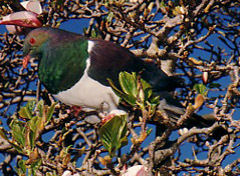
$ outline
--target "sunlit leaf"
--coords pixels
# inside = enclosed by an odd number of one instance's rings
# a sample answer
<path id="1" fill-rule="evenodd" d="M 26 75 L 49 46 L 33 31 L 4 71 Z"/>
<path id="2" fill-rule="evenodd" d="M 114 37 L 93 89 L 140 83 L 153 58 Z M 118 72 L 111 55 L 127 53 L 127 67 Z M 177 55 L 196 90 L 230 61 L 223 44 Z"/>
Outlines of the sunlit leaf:
<path id="1" fill-rule="evenodd" d="M 156 106 L 159 102 L 160 98 L 160 96 L 153 96 L 155 97 L 151 98 L 150 102 L 152 103 L 150 104 L 156 104 Z"/>
<path id="2" fill-rule="evenodd" d="M 208 91 L 207 87 L 203 84 L 195 84 L 193 88 L 196 92 L 205 96 L 207 95 Z"/>
<path id="3" fill-rule="evenodd" d="M 18 167 L 19 168 L 15 167 L 17 171 L 18 175 L 20 175 L 24 174 L 25 175 L 27 168 L 26 170 L 26 165 L 25 164 L 26 160 L 19 160 L 18 163 Z"/>
<path id="4" fill-rule="evenodd" d="M 136 97 L 135 97 L 132 95 L 126 94 L 117 88 L 112 81 L 113 80 L 108 79 L 108 81 L 110 85 L 113 89 L 116 94 L 125 101 L 129 104 L 133 106 L 136 105 Z"/>
<path id="5" fill-rule="evenodd" d="M 110 85 L 113 89 L 116 94 L 124 101 L 128 103 L 130 105 L 134 107 L 137 107 L 141 109 L 145 108 L 146 105 L 149 106 L 152 111 L 155 111 L 155 108 L 159 102 L 159 98 L 158 96 L 154 96 L 153 93 L 151 86 L 148 82 L 140 78 L 140 79 L 137 78 L 136 73 L 132 72 L 134 73 L 121 72 L 119 75 L 119 81 L 121 89 L 117 88 L 109 78 L 108 80 Z"/>
<path id="6" fill-rule="evenodd" d="M 36 175 L 36 173 L 37 169 L 41 166 L 42 160 L 41 159 L 37 159 L 36 161 L 32 163 L 29 170 L 27 171 L 29 171 L 28 175 L 33 174 L 31 175 Z"/>
<path id="7" fill-rule="evenodd" d="M 30 134 L 29 134 L 31 146 L 33 149 L 35 146 L 35 142 L 37 135 L 37 133 L 39 129 L 39 125 L 41 121 L 41 117 L 36 116 L 32 118 L 28 123 L 29 126 L 31 130 Z"/>
<path id="8" fill-rule="evenodd" d="M 127 139 L 125 135 L 126 135 L 127 129 L 127 115 L 121 115 L 119 116 L 117 115 L 112 118 L 112 119 L 108 121 L 101 127 L 99 131 L 100 139 L 102 142 L 104 146 L 108 151 L 111 156 L 114 156 L 115 152 L 124 145 L 128 144 L 127 143 Z"/>
<path id="9" fill-rule="evenodd" d="M 109 22 L 112 22 L 113 16 L 114 18 L 114 13 L 113 12 L 109 12 L 109 14 L 108 14 L 106 19 L 108 23 Z"/>
<path id="10" fill-rule="evenodd" d="M 22 118 L 31 119 L 33 117 L 33 113 L 36 103 L 36 101 L 34 100 L 30 100 L 32 101 L 28 101 L 26 105 L 26 106 L 20 108 L 20 111 L 18 112 L 19 114 Z"/>
<path id="11" fill-rule="evenodd" d="M 9 142 L 13 148 L 14 147 L 19 153 L 24 153 L 23 148 L 23 146 L 20 146 L 10 141 Z"/>
<path id="12" fill-rule="evenodd" d="M 151 131 L 152 133 L 152 128 L 151 128 L 146 131 L 147 135 L 150 135 Z"/>
<path id="13" fill-rule="evenodd" d="M 46 117 L 47 115 L 45 125 L 47 125 L 51 119 L 53 115 L 55 108 L 56 103 L 54 103 L 49 107 Z"/>
<path id="14" fill-rule="evenodd" d="M 30 128 L 32 131 L 36 131 L 36 129 L 37 129 L 39 125 L 39 121 L 40 117 L 37 116 L 33 117 L 30 121 L 29 119 L 28 124 Z"/>
<path id="15" fill-rule="evenodd" d="M 119 82 L 123 91 L 128 95 L 133 95 L 135 98 L 137 95 L 137 87 L 136 74 L 134 73 L 131 74 L 127 72 L 121 72 L 119 75 Z"/>
<path id="16" fill-rule="evenodd" d="M 36 101 L 34 100 L 30 100 L 32 101 L 28 101 L 26 105 L 26 107 L 30 112 L 34 111 L 34 109 L 36 105 Z"/>
<path id="17" fill-rule="evenodd" d="M 144 91 L 145 96 L 147 99 L 151 97 L 152 96 L 152 92 L 151 85 L 147 82 L 145 80 L 141 79 L 141 84 Z"/>
<path id="18" fill-rule="evenodd" d="M 26 107 L 21 107 L 18 113 L 19 113 L 20 117 L 28 119 L 31 119 L 32 118 L 32 114 L 30 110 L 29 112 L 29 109 Z"/>
<path id="19" fill-rule="evenodd" d="M 5 133 L 3 128 L 1 126 L 0 128 L 0 136 L 4 139 L 8 141 L 8 139 Z"/>
<path id="20" fill-rule="evenodd" d="M 108 81 L 110 85 L 113 89 L 115 93 L 119 96 L 123 95 L 124 93 L 116 87 L 111 79 L 107 78 Z"/>
<path id="21" fill-rule="evenodd" d="M 18 143 L 19 144 L 22 146 L 26 145 L 25 144 L 25 130 L 24 123 L 20 121 L 14 120 L 13 120 L 10 125 L 11 129 L 12 129 L 12 133 L 13 137 Z"/>
<path id="22" fill-rule="evenodd" d="M 38 113 L 39 111 L 39 116 L 42 117 L 43 115 L 44 104 L 43 100 L 40 100 L 37 105 Z"/>
<path id="23" fill-rule="evenodd" d="M 132 106 L 135 106 L 136 104 L 136 97 L 129 95 L 124 94 L 120 96 L 122 97 L 120 98 L 123 98 L 126 102 Z"/>

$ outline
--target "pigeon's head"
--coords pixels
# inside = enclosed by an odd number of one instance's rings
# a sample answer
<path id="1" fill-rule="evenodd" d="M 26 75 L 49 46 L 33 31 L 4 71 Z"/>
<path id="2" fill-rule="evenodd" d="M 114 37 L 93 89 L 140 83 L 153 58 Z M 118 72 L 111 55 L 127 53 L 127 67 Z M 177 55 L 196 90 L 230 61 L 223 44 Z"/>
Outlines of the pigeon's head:
<path id="1" fill-rule="evenodd" d="M 23 55 L 25 56 L 29 55 L 31 57 L 39 57 L 40 54 L 41 56 L 41 52 L 44 46 L 49 38 L 49 36 L 48 31 L 43 28 L 39 28 L 30 32 L 25 39 L 24 44 L 23 51 Z"/>
<path id="2" fill-rule="evenodd" d="M 23 68 L 26 68 L 29 60 L 31 58 L 36 58 L 41 59 L 43 52 L 44 48 L 47 47 L 47 42 L 49 39 L 49 32 L 47 28 L 38 28 L 36 29 L 31 31 L 26 37 L 24 42 L 23 53 L 24 58 L 23 61 Z"/>

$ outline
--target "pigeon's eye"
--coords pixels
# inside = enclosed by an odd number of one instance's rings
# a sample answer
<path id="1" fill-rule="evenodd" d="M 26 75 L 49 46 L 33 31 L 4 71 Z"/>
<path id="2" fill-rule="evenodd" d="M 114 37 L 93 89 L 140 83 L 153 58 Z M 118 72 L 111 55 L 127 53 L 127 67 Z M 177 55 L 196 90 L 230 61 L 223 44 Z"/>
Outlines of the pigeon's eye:
<path id="1" fill-rule="evenodd" d="M 30 44 L 32 45 L 36 43 L 36 40 L 33 38 L 32 37 L 29 41 Z"/>

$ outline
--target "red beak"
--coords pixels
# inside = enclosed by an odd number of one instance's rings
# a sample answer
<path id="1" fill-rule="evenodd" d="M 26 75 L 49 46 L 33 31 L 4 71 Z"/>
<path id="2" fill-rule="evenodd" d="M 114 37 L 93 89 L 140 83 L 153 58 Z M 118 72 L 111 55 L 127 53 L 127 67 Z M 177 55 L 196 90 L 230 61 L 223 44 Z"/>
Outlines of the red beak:
<path id="1" fill-rule="evenodd" d="M 23 60 L 22 65 L 23 69 L 27 68 L 28 63 L 30 59 L 30 55 L 28 55 L 24 57 Z"/>

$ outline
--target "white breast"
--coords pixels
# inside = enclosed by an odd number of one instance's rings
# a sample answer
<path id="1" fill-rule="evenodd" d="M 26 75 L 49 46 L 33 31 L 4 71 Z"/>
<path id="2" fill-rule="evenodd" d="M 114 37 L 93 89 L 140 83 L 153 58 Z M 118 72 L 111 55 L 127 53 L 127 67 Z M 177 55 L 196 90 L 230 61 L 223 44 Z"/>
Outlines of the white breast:
<path id="1" fill-rule="evenodd" d="M 87 59 L 86 66 L 86 68 L 82 77 L 73 87 L 65 91 L 60 92 L 53 97 L 55 97 L 59 100 L 65 104 L 70 105 L 75 105 L 80 106 L 85 109 L 92 109 L 96 110 L 104 108 L 104 110 L 110 111 L 116 109 L 119 102 L 119 97 L 116 96 L 111 88 L 103 85 L 99 83 L 93 79 L 88 76 L 87 72 L 90 66 L 90 59 Z"/>

